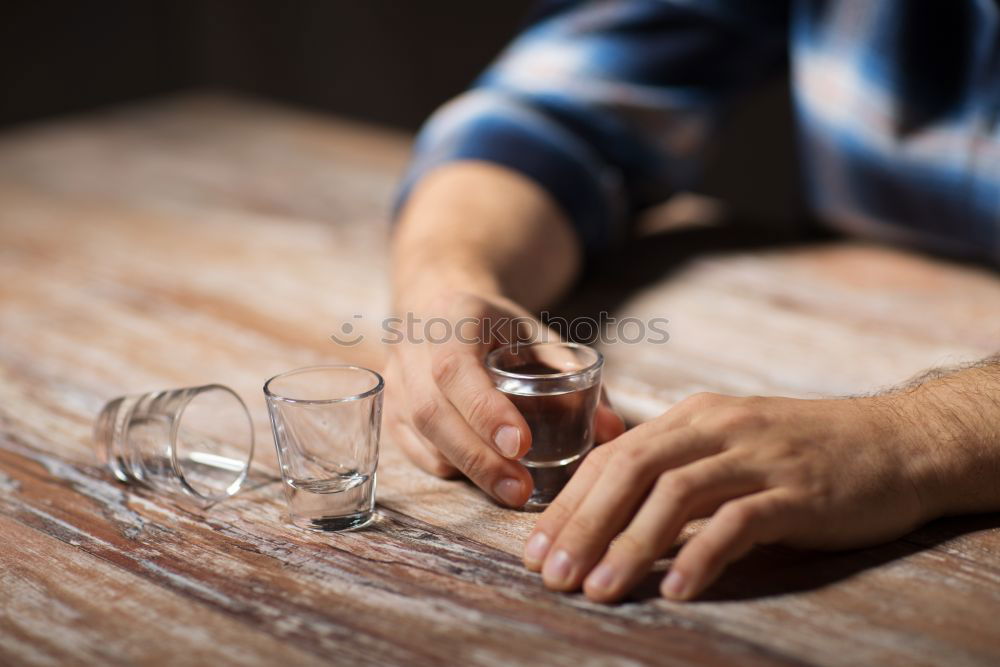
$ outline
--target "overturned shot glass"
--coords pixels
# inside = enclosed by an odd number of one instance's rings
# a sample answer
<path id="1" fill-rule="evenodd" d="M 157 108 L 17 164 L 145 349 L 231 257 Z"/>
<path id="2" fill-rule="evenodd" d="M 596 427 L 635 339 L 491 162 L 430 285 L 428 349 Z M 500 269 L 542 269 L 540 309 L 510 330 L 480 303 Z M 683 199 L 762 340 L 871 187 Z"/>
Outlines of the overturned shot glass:
<path id="1" fill-rule="evenodd" d="M 384 381 L 378 373 L 358 366 L 330 365 L 297 369 L 272 377 L 264 386 L 290 517 L 294 525 L 314 531 L 335 531 L 361 528 L 373 520 Z"/>
<path id="2" fill-rule="evenodd" d="M 550 343 L 518 344 L 494 350 L 486 357 L 486 367 L 497 388 L 507 396 L 526 420 L 532 435 L 531 448 L 521 460 L 533 479 L 534 491 L 523 509 L 539 511 L 551 503 L 569 480 L 593 445 L 595 412 L 600 398 L 603 356 L 594 349 L 581 344 L 556 342 Z"/>
<path id="3" fill-rule="evenodd" d="M 220 385 L 207 385 L 119 397 L 107 403 L 99 414 L 93 434 L 101 457 L 118 479 L 124 482 L 144 484 L 155 491 L 205 508 L 237 493 L 246 480 L 254 451 L 254 436 L 251 418 L 244 403 L 232 390 Z"/>

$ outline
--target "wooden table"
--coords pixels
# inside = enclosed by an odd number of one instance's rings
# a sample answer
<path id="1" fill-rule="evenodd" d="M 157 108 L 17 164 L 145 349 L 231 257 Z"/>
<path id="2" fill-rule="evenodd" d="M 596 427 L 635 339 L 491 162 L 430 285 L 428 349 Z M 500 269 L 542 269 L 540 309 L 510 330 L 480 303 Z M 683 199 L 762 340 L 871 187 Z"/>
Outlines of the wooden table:
<path id="1" fill-rule="evenodd" d="M 760 548 L 736 566 L 701 601 L 680 605 L 655 598 L 653 586 L 618 607 L 591 604 L 580 596 L 549 593 L 519 563 L 520 548 L 535 516 L 497 508 L 466 482 L 437 480 L 418 471 L 387 441 L 379 471 L 380 520 L 372 530 L 336 535 L 311 535 L 286 525 L 260 385 L 275 372 L 318 362 L 350 361 L 380 367 L 377 321 L 386 314 L 385 208 L 409 147 L 406 136 L 226 97 L 186 97 L 16 129 L 0 137 L 0 610 L 0 664 L 434 664 L 533 665 L 726 663 L 755 664 L 999 664 L 1000 653 L 1000 519 L 995 515 L 940 521 L 882 547 L 833 555 Z M 1000 282 L 995 273 L 846 241 L 755 249 L 713 230 L 663 234 L 635 246 L 620 281 L 588 292 L 620 315 L 669 317 L 669 343 L 607 348 L 611 396 L 633 421 L 648 418 L 698 390 L 809 396 L 865 391 L 897 382 L 925 367 L 981 357 L 1000 348 Z M 254 489 L 204 512 L 180 508 L 142 489 L 122 486 L 97 462 L 90 424 L 104 401 L 123 393 L 222 382 L 246 397 L 259 436 Z M 353 349 L 335 346 L 328 338 L 344 320 L 357 324 L 367 340 Z"/>

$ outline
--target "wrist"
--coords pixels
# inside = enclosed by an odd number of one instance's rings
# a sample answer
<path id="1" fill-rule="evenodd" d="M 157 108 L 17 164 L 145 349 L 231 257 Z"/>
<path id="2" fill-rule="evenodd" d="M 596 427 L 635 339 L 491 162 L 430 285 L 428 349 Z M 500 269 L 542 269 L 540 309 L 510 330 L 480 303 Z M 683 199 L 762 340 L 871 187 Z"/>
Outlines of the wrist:
<path id="1" fill-rule="evenodd" d="M 444 295 L 457 292 L 472 294 L 486 298 L 503 296 L 503 290 L 498 278 L 484 262 L 461 252 L 414 249 L 400 249 L 396 254 L 398 258 L 393 263 L 393 309 L 398 312 L 408 311 L 423 312 Z"/>
<path id="2" fill-rule="evenodd" d="M 572 225 L 541 187 L 519 173 L 491 164 L 460 161 L 435 168 L 420 179 L 400 213 L 393 235 L 393 266 L 398 278 L 395 282 L 399 296 L 412 291 L 438 292 L 456 289 L 488 296 L 504 296 L 534 311 L 559 298 L 572 283 L 582 261 L 582 251 Z M 413 278 L 427 283 L 417 288 L 410 287 Z"/>
<path id="3" fill-rule="evenodd" d="M 870 406 L 872 415 L 878 425 L 875 431 L 875 441 L 889 446 L 896 459 L 895 464 L 909 486 L 915 494 L 919 506 L 917 522 L 923 523 L 951 513 L 949 495 L 954 488 L 951 464 L 946 457 L 946 448 L 942 447 L 942 441 L 947 437 L 943 432 L 943 427 L 929 411 L 922 397 L 907 391 L 871 397 L 863 400 Z"/>
<path id="4" fill-rule="evenodd" d="M 997 500 L 994 480 L 1000 464 L 986 437 L 988 430 L 983 422 L 982 408 L 956 377 L 949 380 L 934 379 L 918 386 L 902 390 L 884 398 L 893 401 L 901 418 L 900 432 L 909 443 L 910 469 L 915 483 L 926 500 L 928 520 L 942 516 L 984 511 L 995 508 Z"/>

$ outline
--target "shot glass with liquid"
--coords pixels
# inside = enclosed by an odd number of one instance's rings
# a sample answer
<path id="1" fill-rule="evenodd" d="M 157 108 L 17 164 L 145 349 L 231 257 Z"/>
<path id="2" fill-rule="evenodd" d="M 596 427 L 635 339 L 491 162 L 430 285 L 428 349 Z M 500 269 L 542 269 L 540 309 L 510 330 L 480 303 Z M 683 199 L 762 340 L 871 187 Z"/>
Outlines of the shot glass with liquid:
<path id="1" fill-rule="evenodd" d="M 384 380 L 378 373 L 358 366 L 329 365 L 297 369 L 272 377 L 264 387 L 291 522 L 299 527 L 316 531 L 335 531 L 361 528 L 373 520 Z"/>
<path id="2" fill-rule="evenodd" d="M 526 420 L 532 435 L 532 446 L 520 462 L 527 468 L 534 482 L 534 490 L 525 506 L 525 510 L 538 511 L 549 505 L 563 488 L 594 444 L 594 420 L 601 389 L 602 354 L 582 344 L 555 342 L 545 343 L 519 344 L 494 350 L 486 357 L 486 366 L 497 388 L 509 398 Z"/>

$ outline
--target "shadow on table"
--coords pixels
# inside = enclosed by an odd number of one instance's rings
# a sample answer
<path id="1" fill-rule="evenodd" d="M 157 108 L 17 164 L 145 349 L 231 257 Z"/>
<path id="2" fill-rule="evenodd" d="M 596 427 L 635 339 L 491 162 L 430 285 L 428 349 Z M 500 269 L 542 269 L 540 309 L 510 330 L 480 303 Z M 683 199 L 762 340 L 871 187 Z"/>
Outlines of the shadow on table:
<path id="1" fill-rule="evenodd" d="M 620 248 L 590 263 L 583 276 L 570 295 L 551 309 L 551 314 L 571 319 L 575 317 L 597 318 L 601 311 L 613 312 L 640 289 L 661 280 L 682 269 L 689 262 L 706 256 L 755 251 L 764 251 L 813 246 L 845 240 L 846 236 L 812 219 L 803 219 L 799 225 L 774 225 L 750 219 L 729 218 L 718 224 L 683 224 L 669 230 L 637 237 L 628 241 Z M 951 261 L 960 266 L 975 266 L 997 271 L 995 260 L 969 257 L 951 257 L 910 248 L 909 252 L 943 261 Z M 592 344 L 593 340 L 577 340 Z"/>
<path id="2" fill-rule="evenodd" d="M 770 597 L 819 589 L 851 577 L 862 572 L 932 548 L 959 537 L 980 531 L 1000 528 L 1000 512 L 936 520 L 897 540 L 881 545 L 848 551 L 828 552 L 798 550 L 777 546 L 758 547 L 744 558 L 732 564 L 722 575 L 697 601 L 735 601 Z M 635 602 L 659 597 L 659 586 L 665 566 L 646 578 L 633 592 L 628 600 Z"/>
<path id="3" fill-rule="evenodd" d="M 553 314 L 571 319 L 575 317 L 596 317 L 600 311 L 613 311 L 638 290 L 664 278 L 684 267 L 687 262 L 709 255 L 775 249 L 831 241 L 840 237 L 810 221 L 803 222 L 799 228 L 775 227 L 748 220 L 732 220 L 722 224 L 686 226 L 629 240 L 619 249 L 593 262 L 571 295 L 551 310 Z"/>

